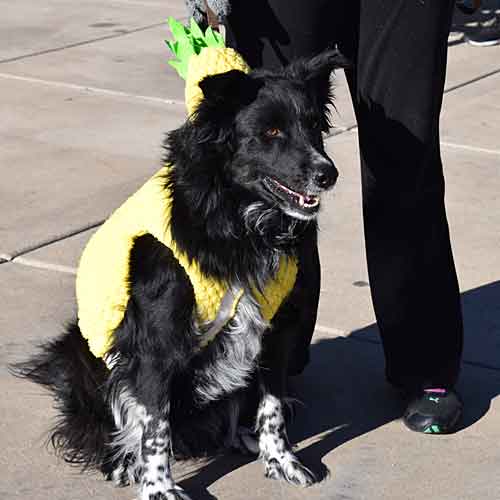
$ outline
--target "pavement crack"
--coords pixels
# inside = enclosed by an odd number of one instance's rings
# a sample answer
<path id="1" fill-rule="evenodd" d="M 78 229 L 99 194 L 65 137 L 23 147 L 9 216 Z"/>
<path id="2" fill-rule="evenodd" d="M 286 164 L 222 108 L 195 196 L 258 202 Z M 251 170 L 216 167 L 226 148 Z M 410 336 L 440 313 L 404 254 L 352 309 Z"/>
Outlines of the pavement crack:
<path id="1" fill-rule="evenodd" d="M 460 83 L 445 89 L 444 94 L 450 93 L 461 88 L 465 87 L 469 85 L 498 74 L 500 74 L 500 68 L 491 71 L 483 74 L 471 79 Z"/>
<path id="2" fill-rule="evenodd" d="M 24 265 L 22 266 L 28 267 L 46 270 L 54 271 L 67 274 L 76 275 L 77 273 L 77 269 L 70 266 L 68 266 L 42 261 L 36 259 L 32 259 L 20 257 L 17 257 L 12 260 L 12 264 Z"/>
<path id="3" fill-rule="evenodd" d="M 52 48 L 33 52 L 21 55 L 3 59 L 0 59 L 0 64 L 13 62 L 33 57 L 58 52 L 73 48 L 87 45 L 106 40 L 118 38 L 139 32 L 155 28 L 166 24 L 166 20 L 148 25 L 136 28 L 120 31 L 122 32 L 102 36 L 78 42 L 75 42 Z"/>
<path id="4" fill-rule="evenodd" d="M 441 141 L 441 146 L 442 146 L 454 149 L 460 149 L 471 152 L 476 153 L 481 153 L 500 156 L 500 150 L 496 150 L 487 148 L 472 146 L 463 144 L 459 144 L 446 141 Z"/>
<path id="5" fill-rule="evenodd" d="M 55 243 L 62 241 L 66 239 L 77 235 L 88 230 L 99 226 L 103 223 L 105 219 L 100 220 L 92 222 L 83 226 L 82 226 L 77 229 L 71 230 L 65 233 L 42 240 L 25 247 L 19 250 L 12 254 L 11 261 L 13 261 L 19 257 L 48 246 Z"/>
<path id="6" fill-rule="evenodd" d="M 95 87 L 87 85 L 81 85 L 72 83 L 48 80 L 0 72 L 0 78 L 11 80 L 15 80 L 27 83 L 50 86 L 56 88 L 60 88 L 86 92 L 101 95 L 129 99 L 136 99 L 152 103 L 164 105 L 174 105 L 185 106 L 185 102 L 173 99 L 168 99 L 159 97 L 134 94 L 117 90 Z"/>
<path id="7" fill-rule="evenodd" d="M 498 68 L 468 80 L 461 82 L 450 87 L 445 89 L 443 93 L 445 95 L 454 91 L 460 89 L 477 82 L 495 75 L 500 74 L 500 68 Z M 358 127 L 356 125 L 352 125 L 347 127 L 339 127 L 335 129 L 331 132 L 325 135 L 325 139 L 344 134 L 347 132 L 356 131 Z"/>

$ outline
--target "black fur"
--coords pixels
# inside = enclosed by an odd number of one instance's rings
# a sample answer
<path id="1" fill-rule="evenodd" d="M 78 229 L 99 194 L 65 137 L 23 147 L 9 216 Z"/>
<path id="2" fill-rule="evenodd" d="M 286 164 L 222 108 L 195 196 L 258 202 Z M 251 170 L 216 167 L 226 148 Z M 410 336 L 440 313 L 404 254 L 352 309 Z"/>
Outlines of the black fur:
<path id="1" fill-rule="evenodd" d="M 233 444 L 239 424 L 255 425 L 267 475 L 303 485 L 311 484 L 315 477 L 296 460 L 287 441 L 281 402 L 284 395 L 289 354 L 302 325 L 301 305 L 301 273 L 294 290 L 273 320 L 272 331 L 261 340 L 266 327 L 252 298 L 242 298 L 236 315 L 206 348 L 198 349 L 205 329 L 194 320 L 194 293 L 188 277 L 169 249 L 149 235 L 137 238 L 130 257 L 130 298 L 122 324 L 115 331 L 109 357 L 111 369 L 91 354 L 75 323 L 61 337 L 44 345 L 39 355 L 15 368 L 15 372 L 45 386 L 53 392 L 61 418 L 52 433 L 52 444 L 68 462 L 98 468 L 121 485 L 138 479 L 142 499 L 189 498 L 171 479 L 169 457 L 171 448 L 179 456 L 198 456 Z M 295 255 L 304 238 L 314 238 L 319 195 L 334 184 L 338 173 L 324 151 L 321 134 L 328 126 L 327 106 L 331 99 L 328 81 L 331 70 L 346 63 L 336 52 L 326 52 L 311 60 L 301 61 L 280 72 L 255 71 L 248 75 L 237 71 L 205 78 L 200 84 L 205 96 L 196 113 L 183 126 L 167 135 L 165 161 L 173 167 L 164 182 L 172 192 L 171 230 L 178 247 L 199 264 L 203 272 L 249 293 L 253 286 L 262 289 L 275 271 L 280 255 Z"/>
<path id="2" fill-rule="evenodd" d="M 14 366 L 14 372 L 50 389 L 55 394 L 55 406 L 59 415 L 58 420 L 50 433 L 50 440 L 55 450 L 69 463 L 81 466 L 84 469 L 109 461 L 109 451 L 103 444 L 111 441 L 111 435 L 114 429 L 109 406 L 106 402 L 106 382 L 108 371 L 103 361 L 94 357 L 89 351 L 87 343 L 82 337 L 76 324 L 70 324 L 66 329 L 66 333 L 41 347 L 40 353 L 27 362 Z"/>

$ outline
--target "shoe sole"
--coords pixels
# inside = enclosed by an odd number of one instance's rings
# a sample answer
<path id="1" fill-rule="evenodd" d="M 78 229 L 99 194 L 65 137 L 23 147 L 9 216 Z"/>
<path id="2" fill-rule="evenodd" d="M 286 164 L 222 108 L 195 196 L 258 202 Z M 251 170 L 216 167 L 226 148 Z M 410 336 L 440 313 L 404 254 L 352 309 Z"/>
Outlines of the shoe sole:
<path id="1" fill-rule="evenodd" d="M 500 40 L 495 40 L 491 41 L 481 42 L 474 41 L 470 39 L 466 38 L 467 43 L 472 44 L 470 45 L 481 47 L 494 46 L 500 44 Z"/>

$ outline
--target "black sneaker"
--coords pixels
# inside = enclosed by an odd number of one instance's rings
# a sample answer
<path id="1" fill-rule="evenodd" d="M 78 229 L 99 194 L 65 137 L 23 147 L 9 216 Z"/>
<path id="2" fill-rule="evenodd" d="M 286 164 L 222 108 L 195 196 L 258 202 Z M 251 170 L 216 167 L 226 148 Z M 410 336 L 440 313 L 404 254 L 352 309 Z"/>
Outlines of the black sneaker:
<path id="1" fill-rule="evenodd" d="M 493 46 L 500 43 L 500 15 L 496 15 L 488 20 L 480 23 L 478 29 L 465 35 L 465 40 L 470 44 L 476 46 Z"/>
<path id="2" fill-rule="evenodd" d="M 463 411 L 463 405 L 457 394 L 453 391 L 440 388 L 434 388 L 432 389 L 426 389 L 415 398 L 411 400 L 404 415 L 403 420 L 406 426 L 412 431 L 433 434 L 446 434 L 455 431 Z"/>

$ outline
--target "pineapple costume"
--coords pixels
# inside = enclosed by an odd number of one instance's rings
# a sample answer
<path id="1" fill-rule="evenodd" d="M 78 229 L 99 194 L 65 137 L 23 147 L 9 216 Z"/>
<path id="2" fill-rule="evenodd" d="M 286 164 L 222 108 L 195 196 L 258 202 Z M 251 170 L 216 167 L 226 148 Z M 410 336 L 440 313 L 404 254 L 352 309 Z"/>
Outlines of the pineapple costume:
<path id="1" fill-rule="evenodd" d="M 149 233 L 169 249 L 186 272 L 193 287 L 196 305 L 196 320 L 205 330 L 201 340 L 201 347 L 213 339 L 234 315 L 239 301 L 244 293 L 243 289 L 235 289 L 229 284 L 204 275 L 195 261 L 191 261 L 177 246 L 170 231 L 171 197 L 169 190 L 165 185 L 165 178 L 173 166 L 165 165 L 119 208 L 109 218 L 92 237 L 85 249 L 80 260 L 76 283 L 79 327 L 92 352 L 96 357 L 105 359 L 111 343 L 113 333 L 123 319 L 130 296 L 129 273 L 130 254 L 136 238 Z M 178 59 L 170 62 L 186 81 L 186 103 L 189 115 L 193 113 L 203 96 L 198 84 L 205 76 L 235 69 L 248 72 L 249 68 L 239 54 L 230 48 L 225 48 L 221 36 L 209 27 L 204 34 L 192 20 L 190 30 L 171 18 L 169 24 L 176 40 L 167 43 Z M 266 285 L 262 294 L 255 290 L 250 292 L 259 305 L 264 319 L 269 322 L 294 286 L 297 272 L 297 263 L 295 259 L 282 257 L 277 273 Z"/>
<path id="2" fill-rule="evenodd" d="M 202 92 L 198 84 L 204 77 L 226 72 L 232 70 L 238 70 L 248 73 L 250 68 L 238 52 L 231 48 L 225 47 L 224 42 L 220 34 L 208 27 L 204 34 L 197 24 L 191 19 L 190 30 L 172 18 L 169 18 L 169 24 L 175 40 L 166 42 L 168 46 L 177 59 L 168 63 L 176 69 L 180 76 L 186 80 L 185 91 L 185 100 L 189 116 L 193 113 L 203 97 Z"/>

